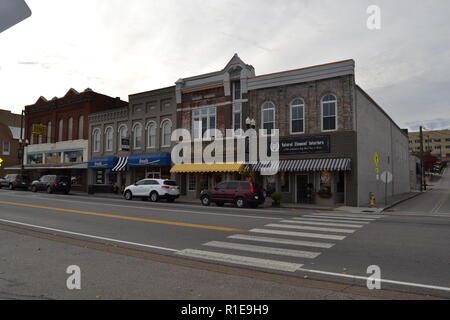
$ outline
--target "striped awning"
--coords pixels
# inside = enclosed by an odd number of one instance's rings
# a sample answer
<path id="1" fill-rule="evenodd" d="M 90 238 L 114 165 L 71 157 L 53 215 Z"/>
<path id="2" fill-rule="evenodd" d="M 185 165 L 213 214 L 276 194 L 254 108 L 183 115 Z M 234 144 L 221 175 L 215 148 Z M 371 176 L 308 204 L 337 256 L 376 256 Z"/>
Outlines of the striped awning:
<path id="1" fill-rule="evenodd" d="M 114 172 L 116 172 L 125 171 L 128 163 L 128 157 L 121 157 L 118 162 L 116 166 L 111 170 Z"/>
<path id="2" fill-rule="evenodd" d="M 331 158 L 327 159 L 314 159 L 292 160 L 279 160 L 279 171 L 290 172 L 297 172 L 320 171 L 351 171 L 351 159 L 347 158 Z M 270 163 L 266 162 L 260 162 L 254 165 L 250 164 L 247 164 L 245 170 L 249 171 L 252 165 L 254 171 L 261 171 L 265 169 L 270 167 Z"/>
<path id="3" fill-rule="evenodd" d="M 170 173 L 215 173 L 215 172 L 219 173 L 224 172 L 222 173 L 230 172 L 228 173 L 235 172 L 242 172 L 245 164 L 239 163 L 224 163 L 222 164 L 180 164 L 176 165 L 171 169 Z"/>

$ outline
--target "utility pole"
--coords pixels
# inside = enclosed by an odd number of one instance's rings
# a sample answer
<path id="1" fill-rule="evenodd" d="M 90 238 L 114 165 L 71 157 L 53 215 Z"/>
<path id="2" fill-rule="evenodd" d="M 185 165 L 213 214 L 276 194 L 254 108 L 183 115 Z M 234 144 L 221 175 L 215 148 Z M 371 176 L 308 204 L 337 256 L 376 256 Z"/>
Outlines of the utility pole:
<path id="1" fill-rule="evenodd" d="M 426 190 L 425 180 L 424 178 L 425 174 L 424 169 L 425 171 L 424 164 L 424 147 L 423 132 L 423 128 L 424 127 L 420 126 L 420 151 L 421 169 L 421 191 L 422 193 L 425 189 Z"/>

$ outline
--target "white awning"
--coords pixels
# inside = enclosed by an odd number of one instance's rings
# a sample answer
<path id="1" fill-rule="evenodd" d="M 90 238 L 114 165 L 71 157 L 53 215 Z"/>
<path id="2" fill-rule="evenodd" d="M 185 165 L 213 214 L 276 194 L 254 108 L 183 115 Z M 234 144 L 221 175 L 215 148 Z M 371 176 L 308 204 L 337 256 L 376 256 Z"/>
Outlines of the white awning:
<path id="1" fill-rule="evenodd" d="M 347 158 L 330 158 L 326 159 L 313 159 L 291 160 L 279 160 L 279 171 L 290 172 L 298 172 L 321 171 L 351 171 L 351 159 Z M 249 171 L 252 165 L 254 171 L 260 171 L 265 168 L 270 168 L 270 162 L 260 162 L 253 165 L 247 163 L 245 170 Z"/>

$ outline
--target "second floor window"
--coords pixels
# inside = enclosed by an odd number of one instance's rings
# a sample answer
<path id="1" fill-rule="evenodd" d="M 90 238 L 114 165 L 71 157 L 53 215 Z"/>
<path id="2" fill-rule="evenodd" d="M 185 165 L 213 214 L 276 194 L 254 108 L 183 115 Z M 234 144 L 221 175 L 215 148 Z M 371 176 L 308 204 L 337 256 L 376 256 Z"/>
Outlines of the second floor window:
<path id="1" fill-rule="evenodd" d="M 80 116 L 78 120 L 78 138 L 79 140 L 83 140 L 84 138 L 84 116 Z"/>
<path id="2" fill-rule="evenodd" d="M 150 148 L 155 148 L 156 146 L 156 127 L 157 127 L 155 122 L 150 122 L 147 126 L 147 136 L 148 134 L 147 141 L 147 147 Z"/>
<path id="3" fill-rule="evenodd" d="M 239 81 L 235 82 L 233 82 L 233 96 L 234 100 L 240 100 L 242 98 L 241 89 L 241 82 Z"/>
<path id="4" fill-rule="evenodd" d="M 141 149 L 142 147 L 142 126 L 140 123 L 136 123 L 133 128 L 133 148 L 136 149 Z"/>
<path id="5" fill-rule="evenodd" d="M 321 102 L 322 108 L 322 130 L 325 131 L 333 131 L 337 130 L 337 100 L 336 96 L 332 95 L 325 95 L 327 96 L 323 97 Z"/>
<path id="6" fill-rule="evenodd" d="M 290 129 L 292 134 L 304 133 L 305 132 L 304 127 L 304 111 L 305 106 L 304 105 L 304 101 L 301 99 L 295 99 L 291 104 L 290 111 L 291 125 L 291 129 Z"/>
<path id="7" fill-rule="evenodd" d="M 100 129 L 95 129 L 93 133 L 93 152 L 97 153 L 100 152 L 101 138 L 101 134 Z"/>
<path id="8" fill-rule="evenodd" d="M 236 132 L 237 130 L 242 129 L 242 107 L 239 105 L 235 105 L 237 106 L 233 106 L 233 129 L 236 134 Z"/>
<path id="9" fill-rule="evenodd" d="M 105 132 L 106 144 L 105 142 L 106 147 L 106 151 L 113 151 L 113 129 L 112 127 L 108 127 Z"/>
<path id="10" fill-rule="evenodd" d="M 275 128 L 275 106 L 272 102 L 268 101 L 269 102 L 265 102 L 262 106 L 262 129 L 268 130 L 265 132 L 270 136 Z"/>
<path id="11" fill-rule="evenodd" d="M 193 132 L 193 139 L 202 139 L 209 128 L 210 129 L 216 129 L 216 107 L 206 108 L 198 110 L 194 110 L 192 118 L 193 118 L 193 126 L 192 124 Z"/>
<path id="12" fill-rule="evenodd" d="M 127 140 L 128 136 L 128 129 L 126 125 L 123 125 L 119 127 L 118 133 L 118 149 L 119 151 L 123 151 L 124 150 L 124 146 L 123 144 L 124 140 Z M 129 149 L 129 141 L 127 145 Z"/>
<path id="13" fill-rule="evenodd" d="M 59 120 L 58 127 L 58 142 L 61 142 L 63 139 L 63 120 L 61 120 L 63 119 Z"/>
<path id="14" fill-rule="evenodd" d="M 68 121 L 67 134 L 67 138 L 69 141 L 73 140 L 73 118 L 69 118 Z"/>
<path id="15" fill-rule="evenodd" d="M 164 120 L 162 124 L 162 145 L 163 147 L 167 147 L 171 145 L 172 124 L 169 120 Z"/>
<path id="16" fill-rule="evenodd" d="M 5 141 L 4 143 L 3 141 L 3 152 L 2 150 L 3 155 L 10 155 L 10 143 L 9 141 Z"/>
<path id="17" fill-rule="evenodd" d="M 51 143 L 53 142 L 52 139 L 52 123 L 50 120 L 47 125 L 47 143 Z"/>

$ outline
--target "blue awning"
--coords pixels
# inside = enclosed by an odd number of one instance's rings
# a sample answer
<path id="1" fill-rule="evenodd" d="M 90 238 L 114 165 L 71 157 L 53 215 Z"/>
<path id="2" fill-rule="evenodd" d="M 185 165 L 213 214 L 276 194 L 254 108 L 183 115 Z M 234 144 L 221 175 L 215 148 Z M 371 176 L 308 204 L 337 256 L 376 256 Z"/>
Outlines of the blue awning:
<path id="1" fill-rule="evenodd" d="M 115 167 L 117 165 L 119 158 L 115 157 L 111 157 L 109 158 L 95 158 L 89 161 L 88 166 L 88 168 L 93 169 L 111 169 Z"/>
<path id="2" fill-rule="evenodd" d="M 132 167 L 153 166 L 172 166 L 171 155 L 170 153 L 156 153 L 154 154 L 136 155 L 128 157 L 128 167 Z"/>

